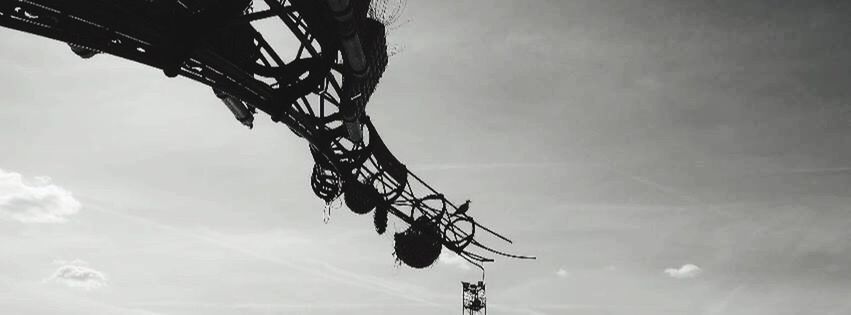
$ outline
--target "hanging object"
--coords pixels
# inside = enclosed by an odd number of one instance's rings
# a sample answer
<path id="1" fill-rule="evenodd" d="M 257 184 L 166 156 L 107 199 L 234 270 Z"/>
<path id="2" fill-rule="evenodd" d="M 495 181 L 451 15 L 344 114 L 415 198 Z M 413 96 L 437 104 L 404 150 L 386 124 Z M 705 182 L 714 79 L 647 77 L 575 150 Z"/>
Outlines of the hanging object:
<path id="1" fill-rule="evenodd" d="M 374 214 L 374 225 L 376 232 L 380 235 L 384 234 L 386 230 L 388 222 L 388 206 L 380 206 L 376 208 Z"/>
<path id="2" fill-rule="evenodd" d="M 364 215 L 374 210 L 373 222 L 376 232 L 385 234 L 390 214 L 410 227 L 394 235 L 396 259 L 416 269 L 432 265 L 444 247 L 478 268 L 492 260 L 487 254 L 528 260 L 535 257 L 513 255 L 488 247 L 476 238 L 477 231 L 510 243 L 509 239 L 482 225 L 471 217 L 469 203 L 457 206 L 410 170 L 390 152 L 365 111 L 387 66 L 387 29 L 399 18 L 405 0 L 308 0 L 158 1 L 98 1 L 2 0 L 0 4 L 0 26 L 68 43 L 74 53 L 87 59 L 98 53 L 111 55 L 161 70 L 169 77 L 180 76 L 211 88 L 225 103 L 239 121 L 250 127 L 255 113 L 268 115 L 272 121 L 281 123 L 309 144 L 315 162 L 310 179 L 312 191 L 326 203 L 325 222 L 329 219 L 331 209 L 344 201 L 353 212 Z M 292 51 L 281 51 L 270 44 L 266 37 L 278 39 L 285 35 L 295 44 Z"/>
<path id="3" fill-rule="evenodd" d="M 327 203 L 331 203 L 335 199 L 341 194 L 340 181 L 339 176 L 333 170 L 327 169 L 317 163 L 314 166 L 311 177 L 311 187 L 315 195 Z"/>
<path id="4" fill-rule="evenodd" d="M 479 281 L 475 283 L 462 282 L 462 315 L 486 315 L 487 313 L 485 290 L 485 285 L 483 281 Z"/>
<path id="5" fill-rule="evenodd" d="M 360 181 L 351 181 L 344 184 L 344 199 L 348 208 L 353 212 L 357 214 L 367 214 L 375 208 L 382 199 L 376 189 L 371 185 L 359 182 Z"/>
<path id="6" fill-rule="evenodd" d="M 395 254 L 398 260 L 411 267 L 419 269 L 427 267 L 433 264 L 439 257 L 442 247 L 439 229 L 436 223 L 428 217 L 422 216 L 416 220 L 404 231 L 400 233 L 396 233 L 394 237 L 395 243 Z"/>

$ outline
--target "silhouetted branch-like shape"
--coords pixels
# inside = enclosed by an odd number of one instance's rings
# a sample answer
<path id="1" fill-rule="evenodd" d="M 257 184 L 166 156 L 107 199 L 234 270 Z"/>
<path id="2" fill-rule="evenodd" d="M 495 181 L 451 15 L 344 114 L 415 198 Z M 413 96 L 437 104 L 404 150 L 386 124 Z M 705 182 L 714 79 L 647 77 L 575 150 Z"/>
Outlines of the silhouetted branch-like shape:
<path id="1" fill-rule="evenodd" d="M 237 98 L 288 126 L 295 134 L 307 140 L 316 163 L 310 184 L 317 195 L 328 203 L 343 194 L 351 194 L 346 203 L 357 204 L 357 213 L 367 213 L 375 209 L 375 227 L 382 234 L 387 226 L 387 213 L 419 229 L 408 234 L 435 238 L 436 242 L 480 268 L 482 263 L 493 260 L 476 252 L 490 253 L 511 258 L 530 259 L 535 257 L 508 254 L 483 245 L 475 237 L 476 231 L 481 230 L 510 243 L 509 239 L 482 225 L 469 216 L 466 205 L 461 210 L 411 171 L 390 152 L 365 112 L 365 107 L 387 65 L 387 50 L 383 23 L 393 23 L 404 8 L 404 1 L 393 2 L 401 5 L 373 9 L 372 16 L 382 16 L 384 22 L 367 18 L 368 0 L 335 0 L 336 5 L 348 4 L 354 14 L 342 16 L 319 0 L 264 0 L 265 8 L 254 7 L 231 15 L 208 8 L 187 12 L 142 0 L 98 0 L 78 1 L 56 0 L 9 0 L 0 2 L 0 26 L 6 27 L 73 44 L 75 52 L 107 53 L 163 70 L 168 75 L 181 75 Z M 249 23 L 268 19 L 278 19 L 300 44 L 292 60 L 277 50 Z M 424 228 L 418 222 L 432 222 L 434 229 Z M 414 242 L 429 243 L 427 239 Z"/>

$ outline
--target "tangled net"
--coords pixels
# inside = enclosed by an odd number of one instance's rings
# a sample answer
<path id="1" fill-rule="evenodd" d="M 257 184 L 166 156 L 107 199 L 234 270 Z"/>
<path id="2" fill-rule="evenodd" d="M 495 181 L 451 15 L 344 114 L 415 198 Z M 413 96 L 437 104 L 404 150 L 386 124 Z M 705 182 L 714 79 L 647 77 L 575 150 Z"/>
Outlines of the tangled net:
<path id="1" fill-rule="evenodd" d="M 162 70 L 169 77 L 183 76 L 213 88 L 217 96 L 228 99 L 226 104 L 241 122 L 256 109 L 269 115 L 273 121 L 282 123 L 309 142 L 315 162 L 310 182 L 313 192 L 326 203 L 324 221 L 328 221 L 331 210 L 339 208 L 344 201 L 353 212 L 363 214 L 374 212 L 374 226 L 379 235 L 386 232 L 390 213 L 408 228 L 394 235 L 394 253 L 398 261 L 414 268 L 424 268 L 434 263 L 444 246 L 478 267 L 492 259 L 481 255 L 482 251 L 510 258 L 531 259 L 535 257 L 513 255 L 489 248 L 474 239 L 477 228 L 510 243 L 509 239 L 479 224 L 467 214 L 469 203 L 457 207 L 412 172 L 389 151 L 378 135 L 365 110 L 365 106 L 387 66 L 388 55 L 399 49 L 387 44 L 387 34 L 400 26 L 400 20 L 407 4 L 407 0 L 354 0 L 344 9 L 332 7 L 336 1 L 308 0 L 264 0 L 255 10 L 252 0 L 205 1 L 119 0 L 86 2 L 49 0 L 0 0 L 0 26 L 70 43 L 73 52 L 85 58 L 101 53 L 110 54 Z M 251 22 L 278 19 L 301 45 L 295 55 L 280 55 Z"/>
<path id="2" fill-rule="evenodd" d="M 341 194 L 341 189 L 340 178 L 333 170 L 318 163 L 314 165 L 311 177 L 311 187 L 315 195 L 324 201 L 329 204 Z"/>
<path id="3" fill-rule="evenodd" d="M 441 236 L 437 223 L 426 216 L 422 216 L 417 219 L 404 231 L 394 235 L 395 244 L 394 246 L 396 258 L 407 265 L 414 268 L 421 269 L 432 265 L 438 258 L 442 249 Z"/>
<path id="4" fill-rule="evenodd" d="M 407 6 L 407 0 L 372 0 L 369 9 L 367 13 L 369 18 L 376 20 L 387 26 L 391 26 L 398 22 L 398 21 L 404 12 Z"/>
<path id="5" fill-rule="evenodd" d="M 353 212 L 357 214 L 366 214 L 373 210 L 383 199 L 378 192 L 372 185 L 359 182 L 360 181 L 353 181 L 344 183 L 344 199 L 347 207 Z"/>
<path id="6" fill-rule="evenodd" d="M 389 36 L 390 31 L 397 29 L 408 22 L 410 20 L 400 21 L 407 7 L 407 0 L 371 0 L 367 16 L 371 19 L 377 21 L 384 25 Z M 387 43 L 387 56 L 391 57 L 400 53 L 403 49 L 402 45 L 395 43 Z"/>

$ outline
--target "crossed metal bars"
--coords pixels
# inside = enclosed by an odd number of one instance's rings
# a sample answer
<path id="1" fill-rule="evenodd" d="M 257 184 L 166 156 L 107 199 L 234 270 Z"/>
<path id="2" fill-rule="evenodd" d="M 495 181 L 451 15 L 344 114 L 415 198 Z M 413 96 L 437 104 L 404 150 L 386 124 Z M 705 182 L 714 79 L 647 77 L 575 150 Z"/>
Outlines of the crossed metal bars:
<path id="1" fill-rule="evenodd" d="M 30 33 L 117 56 L 189 78 L 233 96 L 270 115 L 272 120 L 284 123 L 297 135 L 308 141 L 317 164 L 326 166 L 339 176 L 342 182 L 356 181 L 372 185 L 380 194 L 380 207 L 409 224 L 422 217 L 437 222 L 441 233 L 443 246 L 482 269 L 481 263 L 493 260 L 478 253 L 485 252 L 516 258 L 534 258 L 508 254 L 486 246 L 475 239 L 477 228 L 507 242 L 511 241 L 479 223 L 413 173 L 389 151 L 363 109 L 381 73 L 373 73 L 373 77 L 361 78 L 348 71 L 335 40 L 328 38 L 332 32 L 310 23 L 298 0 L 264 0 L 267 9 L 234 16 L 226 20 L 205 21 L 210 25 L 193 33 L 185 33 L 176 38 L 168 28 L 185 21 L 168 21 L 181 15 L 167 15 L 163 24 L 151 23 L 150 17 L 138 12 L 146 8 L 137 0 L 98 0 L 78 1 L 56 0 L 0 0 L 0 26 Z M 294 58 L 287 62 L 250 23 L 267 19 L 279 19 L 300 43 Z M 204 40 L 218 32 L 240 27 L 253 54 L 248 63 L 204 44 Z M 345 116 L 353 111 L 360 114 L 355 126 L 362 135 L 353 139 Z M 346 88 L 359 80 L 371 80 L 360 85 L 361 89 Z"/>

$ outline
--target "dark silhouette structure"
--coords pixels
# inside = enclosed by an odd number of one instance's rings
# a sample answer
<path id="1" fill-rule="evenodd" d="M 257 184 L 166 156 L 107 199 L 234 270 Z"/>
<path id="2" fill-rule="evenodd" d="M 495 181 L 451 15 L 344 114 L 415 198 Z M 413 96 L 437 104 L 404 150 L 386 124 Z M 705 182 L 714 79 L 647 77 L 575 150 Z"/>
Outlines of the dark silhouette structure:
<path id="1" fill-rule="evenodd" d="M 307 141 L 315 163 L 309 183 L 317 196 L 328 203 L 342 196 L 349 209 L 358 214 L 373 213 L 376 232 L 385 233 L 390 214 L 409 225 L 408 229 L 395 235 L 396 258 L 411 267 L 422 268 L 432 264 L 445 247 L 477 266 L 492 259 L 483 256 L 488 253 L 518 258 L 532 258 L 506 254 L 484 245 L 475 238 L 476 231 L 481 230 L 505 241 L 509 240 L 480 224 L 467 214 L 469 203 L 459 208 L 413 173 L 390 152 L 366 113 L 366 106 L 384 72 L 388 59 L 384 24 L 369 17 L 370 0 L 264 0 L 256 6 L 249 0 L 1 0 L 0 5 L 0 25 L 68 43 L 74 53 L 84 58 L 106 53 L 160 69 L 169 77 L 182 76 L 209 86 L 241 123 L 252 128 L 256 110 L 268 114 L 273 121 L 283 123 L 294 133 Z M 274 48 L 251 23 L 278 21 L 283 32 L 271 35 L 278 37 L 289 33 L 299 45 L 286 52 Z"/>
<path id="2" fill-rule="evenodd" d="M 483 281 L 479 281 L 475 283 L 462 282 L 462 315 L 486 315 L 487 313 L 485 285 Z"/>

